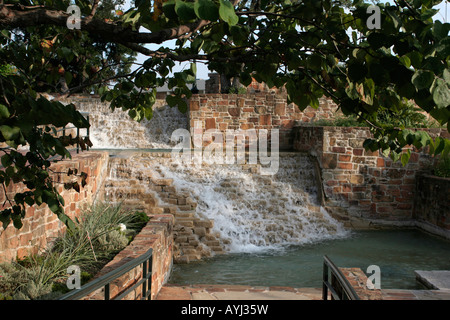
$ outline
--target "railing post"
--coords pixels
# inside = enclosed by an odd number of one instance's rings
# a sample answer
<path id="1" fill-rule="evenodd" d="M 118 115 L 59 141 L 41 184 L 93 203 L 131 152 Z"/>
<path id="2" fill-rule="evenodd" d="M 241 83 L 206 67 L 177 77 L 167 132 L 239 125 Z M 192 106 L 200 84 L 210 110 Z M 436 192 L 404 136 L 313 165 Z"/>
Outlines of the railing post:
<path id="1" fill-rule="evenodd" d="M 142 284 L 142 299 L 146 297 L 147 291 L 147 279 L 146 281 L 147 273 L 147 264 L 148 260 L 147 260 L 143 262 L 143 267 L 142 265 L 143 270 L 142 277 L 144 280 L 144 282 Z"/>
<path id="2" fill-rule="evenodd" d="M 90 129 L 88 128 L 90 128 L 88 125 L 87 130 L 87 137 L 89 140 L 90 133 Z M 88 113 L 87 118 L 88 124 L 90 121 L 89 114 Z M 87 149 L 89 152 L 89 145 L 87 145 Z"/>
<path id="3" fill-rule="evenodd" d="M 328 281 L 328 267 L 326 261 L 324 261 L 323 266 L 323 278 L 322 287 L 323 285 L 322 292 L 322 298 L 323 300 L 327 300 L 328 296 L 328 289 L 327 285 Z"/>
<path id="4" fill-rule="evenodd" d="M 147 290 L 149 293 L 148 301 L 152 299 L 151 295 L 152 287 L 152 267 L 153 255 L 149 257 L 148 271 L 149 277 L 149 278 L 147 282 Z"/>
<path id="5" fill-rule="evenodd" d="M 110 300 L 110 283 L 107 283 L 104 288 L 104 296 L 105 300 Z"/>
<path id="6" fill-rule="evenodd" d="M 79 151 L 79 142 L 78 141 L 80 134 L 79 135 L 80 131 L 78 127 L 77 129 L 77 150 L 76 148 L 77 152 L 78 155 Z"/>

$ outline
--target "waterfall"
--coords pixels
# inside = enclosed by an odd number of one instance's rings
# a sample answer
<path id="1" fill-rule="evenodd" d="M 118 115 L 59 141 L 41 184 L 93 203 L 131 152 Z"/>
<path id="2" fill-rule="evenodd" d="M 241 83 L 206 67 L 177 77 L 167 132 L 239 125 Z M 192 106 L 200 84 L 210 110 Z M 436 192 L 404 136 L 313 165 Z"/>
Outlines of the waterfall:
<path id="1" fill-rule="evenodd" d="M 150 214 L 159 210 L 155 206 L 161 200 L 149 190 L 150 186 L 147 182 L 151 175 L 159 175 L 163 178 L 172 180 L 173 184 L 163 187 L 162 190 L 175 188 L 177 192 L 184 194 L 196 203 L 195 212 L 196 217 L 188 218 L 213 221 L 212 233 L 218 234 L 222 244 L 229 252 L 253 252 L 283 248 L 290 245 L 300 245 L 348 236 L 348 231 L 325 210 L 317 201 L 317 182 L 313 162 L 308 155 L 296 153 L 280 153 L 279 171 L 274 175 L 266 175 L 258 174 L 261 168 L 258 164 L 210 165 L 204 163 L 200 166 L 196 164 L 179 164 L 166 153 L 166 157 L 149 156 L 151 152 L 140 152 L 138 156 L 131 156 L 132 151 L 126 149 L 170 149 L 175 146 L 170 143 L 171 133 L 180 128 L 185 129 L 189 128 L 187 115 L 161 103 L 155 106 L 152 120 L 138 123 L 129 118 L 126 112 L 119 110 L 112 112 L 107 104 L 92 100 L 78 103 L 78 110 L 89 112 L 91 127 L 90 136 L 95 148 L 114 149 L 123 149 L 122 154 L 128 161 L 119 161 L 120 167 L 112 168 L 109 184 L 111 185 L 109 197 L 127 199 L 129 206 L 138 206 Z M 181 213 L 177 219 L 182 220 L 189 213 Z"/>
<path id="2" fill-rule="evenodd" d="M 166 149 L 174 147 L 170 141 L 171 135 L 174 130 L 188 127 L 188 121 L 187 114 L 182 113 L 177 109 L 164 104 L 164 100 L 158 100 L 153 109 L 153 117 L 150 121 L 145 119 L 140 122 L 135 121 L 130 118 L 128 114 L 120 109 L 112 111 L 107 103 L 102 103 L 99 101 L 91 100 L 86 102 L 82 101 L 77 102 L 78 111 L 89 112 L 90 122 L 90 139 L 95 149 Z"/>
<path id="3" fill-rule="evenodd" d="M 200 168 L 195 166 L 175 167 L 166 162 L 159 162 L 155 167 L 164 177 L 173 179 L 174 183 L 178 190 L 189 191 L 192 197 L 197 203 L 197 211 L 199 215 L 214 221 L 214 231 L 219 233 L 230 252 L 252 252 L 264 250 L 277 249 L 291 245 L 299 245 L 348 236 L 348 231 L 337 221 L 330 216 L 317 202 L 317 188 L 313 164 L 309 156 L 301 154 L 291 154 L 280 157 L 280 171 L 274 176 L 262 176 L 257 174 L 257 167 L 237 165 L 208 166 L 204 165 Z"/>

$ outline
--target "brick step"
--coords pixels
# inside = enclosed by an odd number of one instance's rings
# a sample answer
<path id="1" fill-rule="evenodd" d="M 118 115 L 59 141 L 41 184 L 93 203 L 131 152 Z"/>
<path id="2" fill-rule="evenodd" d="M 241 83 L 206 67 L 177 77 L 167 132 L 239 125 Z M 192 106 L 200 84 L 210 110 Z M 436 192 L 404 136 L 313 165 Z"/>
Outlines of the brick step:
<path id="1" fill-rule="evenodd" d="M 178 204 L 178 209 L 181 211 L 192 211 L 192 205 L 189 204 L 183 205 Z"/>
<path id="2" fill-rule="evenodd" d="M 202 256 L 201 254 L 190 254 L 188 255 L 187 256 L 189 261 L 196 261 L 201 260 Z"/>
<path id="3" fill-rule="evenodd" d="M 188 211 L 178 211 L 174 214 L 175 218 L 186 218 L 195 217 L 196 213 L 196 211 L 192 210 Z"/>
<path id="4" fill-rule="evenodd" d="M 152 183 L 157 186 L 171 186 L 173 182 L 173 179 L 159 178 L 151 178 Z"/>
<path id="5" fill-rule="evenodd" d="M 190 227 L 193 228 L 194 226 L 194 219 L 196 218 L 176 218 L 175 220 L 175 224 L 178 224 L 186 227 Z"/>
<path id="6" fill-rule="evenodd" d="M 222 247 L 220 246 L 207 246 L 215 253 L 222 253 L 224 252 Z"/>
<path id="7" fill-rule="evenodd" d="M 162 196 L 164 195 L 161 195 L 160 200 L 165 203 L 168 204 L 177 205 L 178 203 L 177 199 L 175 198 L 166 198 Z"/>
<path id="8" fill-rule="evenodd" d="M 204 244 L 211 248 L 216 247 L 220 247 L 221 249 L 221 245 L 219 240 L 206 240 L 208 241 L 204 241 Z"/>
<path id="9" fill-rule="evenodd" d="M 148 214 L 164 214 L 165 212 L 164 213 L 164 208 L 158 207 L 151 207 L 146 209 Z"/>
<path id="10" fill-rule="evenodd" d="M 194 221 L 194 226 L 197 227 L 202 227 L 208 229 L 209 229 L 213 228 L 214 224 L 213 221 L 209 220 L 205 220 L 199 219 Z"/>

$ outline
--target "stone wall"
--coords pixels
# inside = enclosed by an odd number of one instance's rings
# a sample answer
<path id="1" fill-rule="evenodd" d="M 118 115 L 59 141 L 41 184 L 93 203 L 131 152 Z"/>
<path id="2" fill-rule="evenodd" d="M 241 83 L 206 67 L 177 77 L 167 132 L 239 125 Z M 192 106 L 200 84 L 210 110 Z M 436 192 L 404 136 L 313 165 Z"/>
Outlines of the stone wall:
<path id="1" fill-rule="evenodd" d="M 414 218 L 421 223 L 423 228 L 434 228 L 431 226 L 436 226 L 440 229 L 450 231 L 450 178 L 444 178 L 428 175 L 418 175 L 416 178 L 416 185 L 414 207 Z"/>
<path id="2" fill-rule="evenodd" d="M 21 229 L 16 229 L 12 223 L 4 230 L 0 225 L 0 262 L 8 262 L 17 258 L 22 258 L 32 253 L 36 253 L 43 249 L 66 228 L 54 213 L 44 204 L 40 206 L 34 205 L 26 208 L 26 214 L 23 220 L 23 225 Z M 66 172 L 71 168 L 88 174 L 87 184 L 79 193 L 73 190 L 64 190 L 62 183 L 66 182 L 73 178 L 63 174 L 53 176 L 58 186 L 58 192 L 63 196 L 65 203 L 64 211 L 71 218 L 77 217 L 82 211 L 97 198 L 101 197 L 103 185 L 105 179 L 108 160 L 108 154 L 105 152 L 84 152 L 79 154 L 73 154 L 71 160 L 66 160 L 51 164 L 51 169 L 57 172 Z M 10 184 L 7 189 L 7 194 L 9 198 L 13 198 L 15 193 L 25 191 L 25 186 L 21 184 Z M 4 203 L 5 199 L 3 192 L 0 196 L 0 203 Z"/>
<path id="3" fill-rule="evenodd" d="M 117 254 L 112 261 L 105 265 L 99 273 L 94 278 L 98 278 L 112 271 L 147 252 L 149 249 L 153 249 L 152 262 L 151 293 L 151 299 L 154 300 L 158 294 L 161 288 L 167 281 L 170 275 L 172 267 L 173 234 L 172 230 L 174 222 L 174 216 L 169 214 L 167 215 L 153 215 L 147 224 L 127 247 Z M 142 279 L 142 264 L 109 283 L 110 285 L 110 299 L 113 299 L 127 290 Z M 139 286 L 128 293 L 122 300 L 138 300 L 142 299 L 142 286 Z M 104 300 L 104 289 L 102 288 L 89 295 L 86 300 Z"/>
<path id="4" fill-rule="evenodd" d="M 288 104 L 286 95 L 263 91 L 244 94 L 205 94 L 193 95 L 189 102 L 189 120 L 191 135 L 195 133 L 202 133 L 206 130 L 215 129 L 223 133 L 227 130 L 243 130 L 254 129 L 257 131 L 261 129 L 279 129 L 280 143 L 280 150 L 287 150 L 292 149 L 293 139 L 292 131 L 294 127 L 302 122 L 307 123 L 313 122 L 320 119 L 328 119 L 333 117 L 336 111 L 337 107 L 332 101 L 324 98 L 320 100 L 320 108 L 316 110 L 310 107 L 306 108 L 302 113 L 295 104 Z"/>
<path id="5" fill-rule="evenodd" d="M 308 152 L 317 157 L 321 170 L 322 186 L 327 205 L 336 214 L 342 211 L 341 219 L 349 219 L 349 217 L 358 217 L 391 223 L 402 221 L 406 223 L 413 221 L 413 210 L 416 186 L 416 173 L 429 171 L 435 160 L 422 151 L 412 150 L 410 161 L 404 168 L 400 162 L 394 163 L 391 159 L 383 156 L 378 151 L 374 152 L 366 151 L 363 147 L 364 140 L 372 136 L 368 128 L 342 127 L 322 127 L 304 126 L 294 128 L 294 150 Z M 429 129 L 431 135 L 447 135 L 446 131 L 438 129 Z"/>

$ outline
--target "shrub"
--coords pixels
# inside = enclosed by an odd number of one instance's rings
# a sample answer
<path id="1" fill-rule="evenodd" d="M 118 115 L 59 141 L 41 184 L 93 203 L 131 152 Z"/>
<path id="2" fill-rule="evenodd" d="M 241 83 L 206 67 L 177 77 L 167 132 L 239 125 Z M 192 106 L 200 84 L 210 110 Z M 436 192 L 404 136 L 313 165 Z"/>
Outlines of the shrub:
<path id="1" fill-rule="evenodd" d="M 72 265 L 78 265 L 82 271 L 82 284 L 86 282 L 106 264 L 119 251 L 126 247 L 131 239 L 144 225 L 149 219 L 145 213 L 139 212 L 123 211 L 120 206 L 112 206 L 105 204 L 99 204 L 84 212 L 80 218 L 75 220 L 75 227 L 69 230 L 63 235 L 54 240 L 53 245 L 41 254 L 32 255 L 13 263 L 0 265 L 0 289 L 1 295 L 0 300 L 10 298 L 17 300 L 53 299 L 68 290 L 64 281 L 67 277 L 67 268 Z M 122 224 L 126 227 L 121 229 Z"/>
<path id="2" fill-rule="evenodd" d="M 445 156 L 440 159 L 435 169 L 434 170 L 434 174 L 437 176 L 441 177 L 450 178 L 450 158 L 449 156 Z"/>

